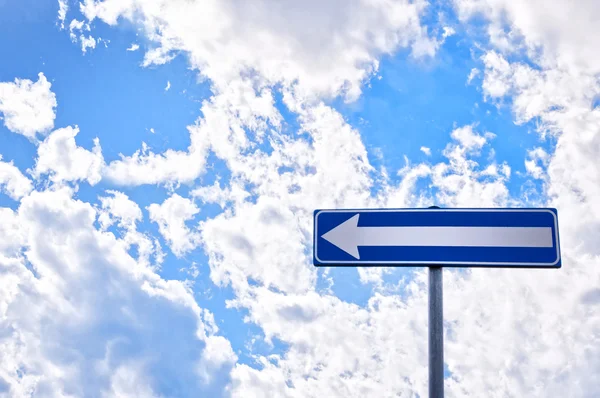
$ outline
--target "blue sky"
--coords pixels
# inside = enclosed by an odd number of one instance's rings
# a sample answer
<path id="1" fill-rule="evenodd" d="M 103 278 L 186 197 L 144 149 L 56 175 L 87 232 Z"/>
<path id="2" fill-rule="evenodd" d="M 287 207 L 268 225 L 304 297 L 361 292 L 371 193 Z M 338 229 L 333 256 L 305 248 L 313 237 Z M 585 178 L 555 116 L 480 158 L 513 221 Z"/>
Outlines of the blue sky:
<path id="1" fill-rule="evenodd" d="M 598 254 L 587 241 L 600 232 L 600 215 L 589 208 L 599 196 L 596 163 L 599 110 L 587 105 L 599 96 L 598 63 L 572 30 L 558 28 L 562 12 L 551 13 L 556 22 L 547 26 L 534 4 L 516 12 L 510 2 L 416 2 L 280 3 L 158 2 L 0 0 L 0 46 L 4 54 L 0 69 L 0 203 L 5 245 L 0 244 L 2 329 L 12 331 L 0 338 L 11 358 L 0 360 L 0 396 L 283 396 L 426 396 L 425 275 L 420 269 L 315 269 L 310 262 L 311 211 L 318 207 L 423 207 L 554 206 L 560 210 L 567 278 L 553 274 L 542 280 L 532 271 L 448 271 L 446 388 L 450 396 L 550 396 L 559 390 L 586 397 L 579 384 L 593 389 L 593 367 L 600 362 L 600 352 L 578 356 L 592 341 L 576 334 L 568 325 L 597 330 L 600 319 L 570 314 L 598 283 Z M 552 342 L 535 340 L 538 324 L 556 331 Z M 486 355 L 473 352 L 489 346 L 488 337 L 497 341 Z M 95 46 L 82 46 L 91 36 Z M 67 10 L 63 21 L 58 7 Z"/>

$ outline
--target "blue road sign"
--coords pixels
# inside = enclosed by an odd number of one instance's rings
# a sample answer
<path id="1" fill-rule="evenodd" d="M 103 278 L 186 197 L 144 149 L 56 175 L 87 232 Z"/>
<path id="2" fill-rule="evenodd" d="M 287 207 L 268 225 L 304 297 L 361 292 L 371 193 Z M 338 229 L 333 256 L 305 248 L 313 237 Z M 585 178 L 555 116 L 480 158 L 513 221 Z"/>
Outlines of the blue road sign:
<path id="1" fill-rule="evenodd" d="M 314 215 L 314 265 L 319 266 L 350 266 L 373 265 L 408 266 L 490 267 L 531 268 L 561 268 L 557 209 L 499 209 L 373 209 L 351 210 L 315 210 Z"/>

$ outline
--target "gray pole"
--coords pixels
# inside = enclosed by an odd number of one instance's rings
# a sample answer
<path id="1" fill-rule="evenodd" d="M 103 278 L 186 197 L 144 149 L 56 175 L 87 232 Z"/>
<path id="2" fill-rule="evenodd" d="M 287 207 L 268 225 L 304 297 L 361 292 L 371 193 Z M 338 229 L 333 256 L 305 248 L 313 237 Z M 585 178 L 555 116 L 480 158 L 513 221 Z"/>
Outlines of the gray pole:
<path id="1" fill-rule="evenodd" d="M 429 398 L 443 398 L 444 394 L 444 368 L 443 345 L 443 288 L 442 267 L 429 267 L 429 366 Z"/>

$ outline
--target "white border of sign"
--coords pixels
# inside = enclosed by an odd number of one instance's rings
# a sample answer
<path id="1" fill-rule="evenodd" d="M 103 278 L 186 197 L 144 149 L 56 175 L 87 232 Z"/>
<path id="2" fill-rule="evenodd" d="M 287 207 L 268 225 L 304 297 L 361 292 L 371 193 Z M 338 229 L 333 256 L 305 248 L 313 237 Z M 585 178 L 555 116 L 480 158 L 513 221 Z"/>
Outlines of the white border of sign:
<path id="1" fill-rule="evenodd" d="M 314 249 L 314 258 L 322 264 L 315 266 L 323 266 L 329 264 L 346 264 L 358 266 L 364 265 L 365 266 L 379 264 L 421 265 L 460 266 L 469 267 L 485 266 L 498 268 L 507 267 L 526 267 L 530 268 L 543 267 L 553 267 L 557 265 L 561 258 L 558 231 L 558 224 L 557 215 L 552 211 L 548 209 L 503 209 L 499 208 L 479 209 L 459 209 L 456 208 L 452 209 L 343 209 L 321 210 L 314 216 L 314 235 L 313 239 Z M 318 218 L 321 213 L 335 213 L 333 212 L 341 213 L 388 212 L 546 212 L 552 214 L 554 221 L 554 227 L 556 247 L 556 260 L 552 263 L 526 263 L 504 262 L 473 262 L 463 261 L 459 262 L 445 261 L 362 261 L 358 260 L 342 261 L 324 261 L 318 258 L 318 249 L 317 244 L 319 235 L 318 230 Z"/>

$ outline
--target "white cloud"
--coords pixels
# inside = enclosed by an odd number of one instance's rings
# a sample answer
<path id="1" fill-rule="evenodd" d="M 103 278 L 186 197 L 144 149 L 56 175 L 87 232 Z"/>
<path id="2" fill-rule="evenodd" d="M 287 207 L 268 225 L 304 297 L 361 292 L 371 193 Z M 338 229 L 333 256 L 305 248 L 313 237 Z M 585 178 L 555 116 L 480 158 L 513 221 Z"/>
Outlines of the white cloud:
<path id="1" fill-rule="evenodd" d="M 76 145 L 75 138 L 79 131 L 78 127 L 69 127 L 71 126 L 53 131 L 40 145 L 38 149 L 38 158 L 32 174 L 38 178 L 42 175 L 48 174 L 51 181 L 55 183 L 60 183 L 66 181 L 86 181 L 92 185 L 96 185 L 101 179 L 104 162 L 98 138 L 94 139 L 94 148 L 90 151 Z"/>
<path id="2" fill-rule="evenodd" d="M 428 147 L 423 146 L 420 148 L 421 152 L 422 152 L 427 156 L 431 156 L 431 149 Z"/>
<path id="3" fill-rule="evenodd" d="M 473 80 L 476 77 L 480 74 L 480 70 L 476 68 L 472 68 L 468 76 L 467 80 L 467 84 L 470 84 Z"/>
<path id="4" fill-rule="evenodd" d="M 171 88 L 171 84 L 170 81 L 167 81 L 167 84 L 165 88 L 165 91 L 167 91 Z"/>
<path id="5" fill-rule="evenodd" d="M 313 267 L 307 267 L 308 257 L 304 247 L 310 240 L 310 216 L 316 207 L 358 206 L 368 201 L 371 181 L 369 175 L 373 170 L 368 162 L 366 151 L 357 132 L 348 125 L 340 114 L 325 105 L 300 110 L 301 135 L 288 136 L 273 132 L 268 136 L 272 151 L 268 154 L 258 149 L 240 156 L 245 149 L 232 140 L 220 140 L 217 153 L 223 158 L 232 174 L 229 188 L 222 189 L 219 185 L 193 192 L 206 201 L 216 202 L 227 208 L 220 216 L 202 223 L 200 227 L 205 248 L 211 257 L 211 277 L 216 284 L 231 284 L 235 289 L 243 290 L 247 288 L 249 278 L 282 291 L 301 292 L 310 289 L 316 277 Z M 243 199 L 256 194 L 258 198 L 254 204 Z"/>
<path id="6" fill-rule="evenodd" d="M 58 14 L 58 19 L 60 22 L 61 29 L 64 29 L 65 25 L 66 14 L 67 14 L 69 7 L 67 1 L 68 0 L 58 0 L 59 7 Z"/>
<path id="7" fill-rule="evenodd" d="M 303 244 L 308 237 L 296 220 L 289 207 L 281 204 L 276 200 L 264 197 L 255 206 L 246 203 L 236 208 L 236 215 L 224 214 L 200 224 L 201 235 L 205 250 L 210 255 L 211 279 L 218 285 L 230 285 L 237 290 L 246 290 L 248 286 L 248 278 L 282 291 L 297 292 L 305 291 L 311 288 L 315 277 L 314 271 L 306 266 L 307 260 Z"/>
<path id="8" fill-rule="evenodd" d="M 483 60 L 486 66 L 485 75 L 482 85 L 485 95 L 494 98 L 502 97 L 508 93 L 510 88 L 506 81 L 507 77 L 510 72 L 510 67 L 507 61 L 500 55 L 493 51 L 485 54 Z"/>
<path id="9" fill-rule="evenodd" d="M 194 189 L 191 193 L 192 196 L 201 200 L 205 203 L 217 203 L 223 208 L 232 203 L 238 204 L 242 204 L 244 200 L 248 198 L 251 195 L 239 184 L 234 184 L 228 187 L 222 188 L 219 182 L 217 181 L 211 186 L 204 186 Z"/>
<path id="10" fill-rule="evenodd" d="M 475 133 L 472 126 L 464 126 L 456 129 L 451 133 L 451 137 L 458 142 L 465 151 L 472 151 L 476 152 L 480 150 L 486 142 L 486 139 L 482 136 Z"/>
<path id="11" fill-rule="evenodd" d="M 188 227 L 185 222 L 193 219 L 195 215 L 199 213 L 200 209 L 189 199 L 174 194 L 161 204 L 152 204 L 146 208 L 149 213 L 150 219 L 158 224 L 160 233 L 168 243 L 174 254 L 179 257 L 194 249 L 199 243 L 199 234 Z"/>
<path id="12" fill-rule="evenodd" d="M 235 156 L 242 150 L 248 150 L 256 145 L 246 133 L 254 134 L 254 138 L 260 139 L 269 125 L 278 128 L 281 118 L 275 106 L 272 94 L 268 89 L 256 94 L 250 81 L 235 81 L 230 84 L 224 92 L 204 102 L 201 109 L 203 116 L 195 125 L 188 127 L 191 142 L 187 152 L 168 150 L 160 155 L 150 151 L 144 146 L 131 156 L 124 156 L 119 160 L 111 162 L 107 168 L 106 174 L 109 179 L 120 185 L 134 185 L 163 183 L 169 185 L 192 182 L 204 173 L 209 149 L 213 151 L 219 158 L 235 160 Z"/>
<path id="13" fill-rule="evenodd" d="M 600 56 L 594 43 L 586 39 L 598 33 L 599 28 L 597 22 L 600 17 L 600 7 L 596 1 L 588 0 L 581 2 L 578 7 L 573 7 L 568 0 L 553 1 L 551 5 L 542 0 L 536 0 L 521 4 L 508 0 L 454 0 L 460 17 L 464 22 L 477 15 L 481 15 L 489 22 L 487 26 L 492 44 L 502 51 L 511 52 L 524 48 L 532 59 L 543 67 L 556 68 L 587 74 L 597 73 L 600 65 Z"/>
<path id="14" fill-rule="evenodd" d="M 14 200 L 19 200 L 31 192 L 33 188 L 31 181 L 25 176 L 21 172 L 12 162 L 6 162 L 2 161 L 2 157 L 0 154 L 0 191 L 6 194 Z"/>
<path id="15" fill-rule="evenodd" d="M 448 26 L 444 26 L 446 27 L 443 27 L 443 32 L 442 36 L 444 39 L 453 35 L 456 34 L 456 30 L 453 28 Z"/>
<path id="16" fill-rule="evenodd" d="M 151 151 L 144 145 L 142 149 L 137 151 L 131 156 L 122 156 L 120 160 L 116 160 L 109 163 L 105 171 L 106 178 L 119 185 L 136 185 L 149 184 L 190 182 L 197 178 L 203 171 L 207 156 L 205 146 L 201 141 L 189 148 L 189 152 L 178 151 L 169 149 L 162 154 L 157 154 Z"/>
<path id="17" fill-rule="evenodd" d="M 89 35 L 86 37 L 85 35 L 81 35 L 80 37 L 82 52 L 85 54 L 87 51 L 87 49 L 93 49 L 95 48 L 97 43 L 95 38 Z"/>
<path id="18" fill-rule="evenodd" d="M 217 329 L 211 314 L 198 306 L 191 291 L 182 282 L 162 279 L 148 267 L 127 254 L 127 245 L 110 233 L 96 230 L 94 224 L 96 214 L 92 206 L 71 198 L 72 190 L 60 188 L 54 191 L 35 192 L 23 200 L 17 212 L 1 208 L 3 222 L 0 229 L 9 230 L 0 244 L 0 325 L 11 332 L 0 335 L 0 370 L 3 392 L 9 396 L 113 396 L 119 394 L 154 396 L 165 396 L 177 391 L 177 395 L 186 396 L 196 395 L 219 396 L 224 389 L 230 365 L 236 358 L 227 341 L 222 338 L 215 344 Z M 207 364 L 204 370 L 212 382 L 202 381 L 198 363 Z M 214 354 L 215 345 L 219 346 L 219 355 Z"/>
<path id="19" fill-rule="evenodd" d="M 396 185 L 389 184 L 389 178 L 386 171 L 383 175 L 382 187 L 376 198 L 374 206 L 383 207 L 392 207 L 396 208 L 407 207 L 420 207 L 432 205 L 430 196 L 427 192 L 417 191 L 416 187 L 416 183 L 420 180 L 427 178 L 431 175 L 431 165 L 423 164 L 413 165 L 408 164 L 396 173 L 403 179 Z"/>
<path id="20" fill-rule="evenodd" d="M 102 231 L 106 231 L 110 227 L 116 224 L 117 228 L 117 233 L 121 235 L 124 246 L 128 249 L 133 246 L 137 247 L 138 261 L 139 263 L 152 269 L 159 269 L 164 259 L 164 254 L 161 246 L 157 239 L 137 231 L 137 225 L 142 219 L 142 212 L 138 204 L 130 200 L 128 196 L 121 192 L 109 190 L 105 192 L 108 196 L 100 197 L 100 205 L 98 210 L 98 222 Z"/>
<path id="21" fill-rule="evenodd" d="M 20 224 L 19 216 L 11 208 L 0 207 L 0 218 L 2 221 L 0 224 L 0 236 L 4 237 L 0 241 L 0 258 L 2 259 L 18 257 L 27 239 L 27 234 Z M 0 292 L 5 292 L 8 297 L 12 291 L 5 286 L 1 285 L 5 290 L 0 289 Z M 4 294 L 0 293 L 0 302 L 1 302 Z"/>
<path id="22" fill-rule="evenodd" d="M 570 119 L 587 112 L 591 111 L 591 104 L 596 93 L 600 92 L 600 82 L 596 76 L 592 75 L 573 74 L 567 71 L 556 69 L 538 69 L 519 62 L 509 63 L 506 58 L 494 51 L 490 51 L 484 55 L 483 60 L 486 68 L 482 87 L 486 95 L 493 98 L 500 99 L 506 96 L 512 96 L 512 106 L 518 123 L 525 123 L 536 117 L 543 116 L 540 128 L 541 133 L 561 131 L 554 128 L 557 124 L 558 118 Z"/>
<path id="23" fill-rule="evenodd" d="M 76 19 L 72 19 L 69 25 L 69 34 L 72 41 L 75 42 L 77 41 L 77 37 L 76 33 L 77 31 L 81 31 L 84 29 L 89 30 L 89 26 L 88 25 L 84 25 L 84 21 L 80 21 Z"/>
<path id="24" fill-rule="evenodd" d="M 110 370 L 112 374 L 110 377 L 110 386 L 102 392 L 102 397 L 127 397 L 142 396 L 150 398 L 160 398 L 149 385 L 149 381 L 147 377 L 145 377 L 143 365 L 139 364 L 134 361 L 131 362 L 120 366 L 114 370 Z"/>
<path id="25" fill-rule="evenodd" d="M 89 22 L 97 18 L 111 25 L 116 24 L 120 16 L 143 24 L 149 37 L 158 46 L 146 53 L 146 63 L 162 64 L 171 59 L 173 52 L 182 50 L 188 53 L 193 64 L 219 88 L 224 89 L 229 81 L 248 72 L 256 72 L 264 83 L 271 85 L 279 82 L 289 87 L 297 84 L 297 91 L 306 95 L 336 95 L 342 91 L 350 100 L 360 95 L 360 84 L 377 70 L 379 55 L 392 52 L 400 47 L 411 47 L 416 55 L 432 55 L 438 44 L 427 37 L 426 29 L 419 22 L 426 5 L 424 1 L 410 2 L 406 1 L 390 2 L 305 1 L 300 9 L 291 2 L 282 2 L 275 5 L 269 1 L 261 1 L 250 4 L 218 1 L 199 3 L 173 3 L 165 0 L 126 3 L 116 0 L 95 1 L 84 0 L 82 10 Z"/>
<path id="26" fill-rule="evenodd" d="M 94 49 L 97 43 L 104 40 L 100 38 L 97 40 L 90 35 L 86 35 L 82 32 L 91 30 L 89 23 L 75 19 L 73 19 L 69 25 L 69 34 L 71 39 L 75 44 L 78 40 L 81 45 L 81 49 L 84 55 L 88 49 Z M 106 41 L 105 44 L 106 47 Z"/>
<path id="27" fill-rule="evenodd" d="M 439 163 L 432 168 L 432 183 L 439 191 L 436 196 L 440 205 L 450 207 L 462 207 L 501 206 L 507 204 L 509 197 L 506 185 L 510 173 L 500 174 L 496 172 L 490 173 L 490 166 L 496 171 L 496 166 L 493 162 L 489 167 L 482 167 L 472 158 L 479 156 L 480 152 L 483 147 L 493 135 L 487 133 L 483 136 L 474 132 L 472 126 L 464 126 L 454 130 L 451 135 L 456 142 L 448 144 L 444 150 L 444 156 L 448 158 L 449 163 Z"/>
<path id="28" fill-rule="evenodd" d="M 483 148 L 494 135 L 490 133 L 481 135 L 474 131 L 473 126 L 468 125 L 454 129 L 451 133 L 452 141 L 444 148 L 443 155 L 448 160 L 432 165 L 422 163 L 414 165 L 408 164 L 397 173 L 404 179 L 395 187 L 390 186 L 385 183 L 378 199 L 378 205 L 392 207 L 403 207 L 415 205 L 421 207 L 428 206 L 434 204 L 447 207 L 498 206 L 506 205 L 510 199 L 506 185 L 510 177 L 510 167 L 505 163 L 498 166 L 492 157 L 489 164 L 483 165 L 479 159 Z M 415 191 L 416 181 L 428 179 L 430 189 L 434 187 L 437 192 L 433 194 L 427 191 Z"/>
<path id="29" fill-rule="evenodd" d="M 527 173 L 531 175 L 534 179 L 539 179 L 543 178 L 545 174 L 545 170 L 547 167 L 549 159 L 549 155 L 541 148 L 538 147 L 532 150 L 528 151 L 528 160 L 525 160 L 525 165 Z M 540 161 L 541 165 L 538 163 Z"/>
<path id="30" fill-rule="evenodd" d="M 393 273 L 392 268 L 380 267 L 359 267 L 357 270 L 361 284 L 372 284 L 378 287 L 382 286 L 384 282 L 384 276 Z"/>
<path id="31" fill-rule="evenodd" d="M 100 213 L 98 219 L 104 230 L 115 222 L 119 224 L 120 227 L 130 230 L 134 230 L 138 222 L 142 220 L 142 212 L 138 205 L 129 199 L 128 196 L 121 192 L 109 190 L 105 192 L 111 196 L 100 197 L 102 211 Z"/>
<path id="32" fill-rule="evenodd" d="M 53 128 L 55 117 L 55 109 L 57 105 L 55 94 L 51 90 L 51 83 L 48 81 L 43 73 L 39 73 L 37 83 L 27 79 L 17 79 L 13 82 L 0 82 L 0 114 L 2 114 L 6 128 L 13 132 L 23 135 L 32 140 L 36 138 L 36 133 L 44 133 Z"/>
<path id="33" fill-rule="evenodd" d="M 205 383 L 209 383 L 211 382 L 216 370 L 220 370 L 225 366 L 229 367 L 236 362 L 236 358 L 232 351 L 230 343 L 228 340 L 221 336 L 212 335 L 207 337 L 205 341 L 206 345 L 199 363 L 198 370 L 200 376 Z"/>
<path id="34" fill-rule="evenodd" d="M 143 1 L 136 5 L 111 0 L 103 1 L 86 0 L 81 8 L 89 24 L 96 19 L 115 25 L 120 17 L 144 24 L 149 39 L 157 45 L 145 54 L 145 64 L 169 62 L 176 50 L 186 52 L 193 66 L 211 80 L 215 96 L 202 107 L 203 118 L 190 128 L 190 146 L 186 152 L 169 150 L 161 154 L 143 150 L 108 164 L 107 177 L 119 185 L 162 184 L 173 185 L 192 182 L 205 172 L 205 160 L 211 150 L 220 158 L 229 159 L 242 148 L 248 149 L 254 146 L 254 139 L 259 141 L 267 128 L 279 126 L 281 116 L 273 104 L 273 96 L 267 87 L 282 83 L 291 108 L 301 108 L 303 103 L 324 96 L 344 95 L 350 100 L 359 96 L 361 83 L 373 75 L 378 66 L 378 57 L 402 47 L 411 47 L 414 55 L 432 55 L 438 43 L 428 38 L 426 31 L 420 24 L 420 17 L 426 6 L 425 2 L 359 3 L 339 1 L 324 8 L 321 2 L 304 2 L 302 12 L 289 2 L 274 7 L 270 2 L 231 7 L 223 2 L 174 4 L 163 0 L 158 3 Z M 331 24 L 330 11 L 341 17 Z M 238 145 L 230 147 L 224 143 L 232 139 Z M 322 37 L 336 37 L 331 42 Z M 247 137 L 248 130 L 257 136 Z M 304 29 L 309 22 L 311 30 Z M 225 148 L 232 153 L 222 153 Z"/>
<path id="35" fill-rule="evenodd" d="M 233 397 L 260 397 L 267 391 L 275 391 L 281 397 L 317 397 L 414 396 L 425 395 L 427 386 L 427 300 L 423 287 L 423 278 L 408 288 L 417 292 L 405 303 L 398 297 L 375 294 L 365 308 L 342 301 L 332 296 L 322 296 L 312 292 L 305 295 L 284 295 L 273 293 L 264 288 L 253 291 L 253 295 L 237 300 L 245 307 L 249 307 L 252 321 L 262 326 L 268 339 L 277 338 L 291 345 L 284 356 L 259 357 L 260 370 L 244 365 L 237 365 L 233 372 Z"/>
<path id="36" fill-rule="evenodd" d="M 138 44 L 134 43 L 132 43 L 130 47 L 125 50 L 131 52 L 137 51 L 140 47 Z"/>

